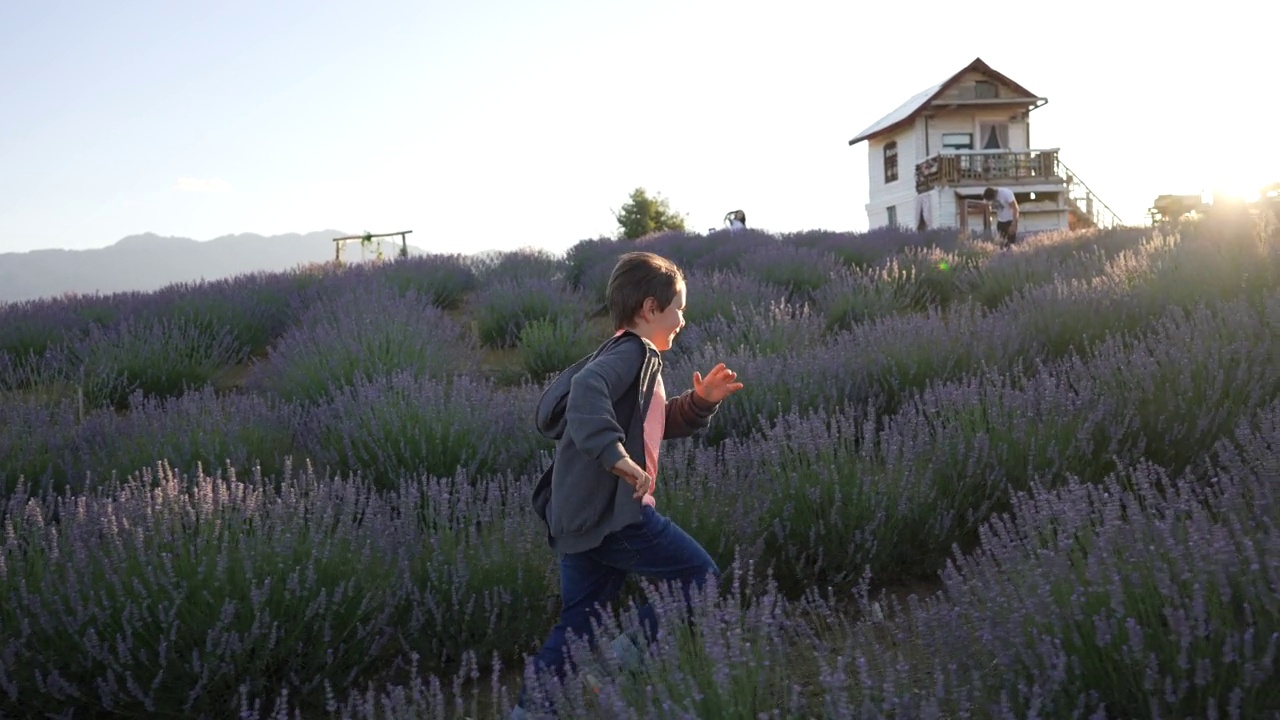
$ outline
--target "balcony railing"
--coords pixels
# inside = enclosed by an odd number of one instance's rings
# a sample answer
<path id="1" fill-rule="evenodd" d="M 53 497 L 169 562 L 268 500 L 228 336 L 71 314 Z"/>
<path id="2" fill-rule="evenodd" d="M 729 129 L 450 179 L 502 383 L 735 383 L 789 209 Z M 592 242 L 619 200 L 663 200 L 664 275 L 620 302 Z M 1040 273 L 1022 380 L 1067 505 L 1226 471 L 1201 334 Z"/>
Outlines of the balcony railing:
<path id="1" fill-rule="evenodd" d="M 1051 182 L 1062 182 L 1063 178 L 1060 172 L 1057 149 L 1016 151 L 1000 150 L 958 151 L 934 155 L 916 165 L 916 192 L 925 192 L 935 187 L 998 183 L 1003 185 Z"/>

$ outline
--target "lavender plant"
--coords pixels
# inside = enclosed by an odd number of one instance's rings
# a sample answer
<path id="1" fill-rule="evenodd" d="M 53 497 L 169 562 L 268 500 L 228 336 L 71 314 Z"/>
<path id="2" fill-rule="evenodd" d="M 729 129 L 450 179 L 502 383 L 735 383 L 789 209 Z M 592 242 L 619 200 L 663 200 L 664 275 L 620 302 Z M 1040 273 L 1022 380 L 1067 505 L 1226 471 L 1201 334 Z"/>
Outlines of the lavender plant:
<path id="1" fill-rule="evenodd" d="M 340 294 L 316 299 L 297 325 L 286 332 L 270 351 L 266 361 L 254 363 L 248 383 L 251 388 L 268 390 L 290 400 L 318 401 L 361 379 L 384 377 L 402 371 L 417 377 L 446 377 L 471 369 L 479 348 L 468 327 L 413 291 L 403 295 L 388 285 L 353 286 Z"/>
<path id="2" fill-rule="evenodd" d="M 134 397 L 127 415 L 106 411 L 90 414 L 74 434 L 75 452 L 66 458 L 74 463 L 75 474 L 66 478 L 69 484 L 80 490 L 87 474 L 106 479 L 114 475 L 125 478 L 163 462 L 181 474 L 195 474 L 199 470 L 233 469 L 244 478 L 256 470 L 268 478 L 281 478 L 301 428 L 302 415 L 298 407 L 267 395 L 243 394 L 220 394 L 207 387 L 172 399 Z"/>
<path id="3" fill-rule="evenodd" d="M 375 494 L 355 483 L 306 475 L 285 478 L 280 492 L 256 478 L 183 477 L 163 467 L 156 476 L 148 472 L 123 484 L 104 484 L 88 495 L 29 499 L 20 491 L 9 498 L 4 516 L 5 533 L 0 559 L 0 677 L 0 711 L 14 715 L 69 716 L 91 710 L 126 717 L 169 715 L 209 719 L 233 714 L 241 697 L 271 697 L 285 688 L 302 709 L 323 708 L 324 688 L 358 683 L 387 662 L 410 585 L 401 572 L 418 536 Z"/>
<path id="4" fill-rule="evenodd" d="M 72 338 L 86 331 L 94 324 L 111 324 L 119 317 L 121 303 L 119 296 L 74 295 L 57 298 L 23 301 L 0 306 L 0 354 L 6 354 L 10 358 L 11 377 L 29 378 L 50 350 L 65 343 Z"/>
<path id="5" fill-rule="evenodd" d="M 0 497 L 7 498 L 23 479 L 26 485 L 38 488 L 48 488 L 54 479 L 67 477 L 75 464 L 75 429 L 78 422 L 78 408 L 75 402 L 68 400 L 46 401 L 39 398 L 17 397 L 0 402 Z"/>
<path id="6" fill-rule="evenodd" d="M 827 285 L 834 274 L 843 267 L 833 253 L 806 248 L 779 244 L 770 248 L 763 248 L 759 251 L 744 253 L 736 263 L 737 268 L 745 275 L 759 279 L 770 286 L 782 289 L 789 300 L 798 304 L 812 300 L 817 292 Z"/>
<path id="7" fill-rule="evenodd" d="M 400 260 L 375 270 L 377 281 L 384 282 L 396 288 L 402 293 L 413 291 L 419 295 L 430 298 L 432 304 L 444 310 L 456 310 L 462 307 L 465 300 L 480 285 L 476 270 L 466 256 L 455 254 L 433 254 L 429 256 Z"/>
<path id="8" fill-rule="evenodd" d="M 771 302 L 786 302 L 786 294 L 784 290 L 753 277 L 745 275 L 739 271 L 723 270 L 706 271 L 700 270 L 686 270 L 685 275 L 689 294 L 687 307 L 684 316 L 687 323 L 696 324 L 713 317 L 734 318 L 738 310 L 756 306 L 768 307 Z"/>
<path id="9" fill-rule="evenodd" d="M 598 331 L 597 323 L 584 324 L 581 320 L 561 316 L 554 318 L 539 318 L 525 325 L 520 333 L 518 344 L 522 366 L 527 376 L 538 383 L 563 370 L 595 349 L 605 336 Z"/>
<path id="10" fill-rule="evenodd" d="M 134 317 L 163 319 L 180 317 L 210 332 L 230 331 L 238 344 L 257 352 L 263 350 L 286 330 L 293 320 L 291 309 L 300 285 L 296 273 L 251 273 L 232 278 L 196 283 L 177 283 L 138 298 L 135 303 Z"/>
<path id="11" fill-rule="evenodd" d="M 473 270 L 482 284 L 486 286 L 501 282 L 516 282 L 545 279 L 564 281 L 564 273 L 561 258 L 546 250 L 533 247 L 525 247 L 517 250 L 496 252 L 473 256 L 470 263 Z"/>
<path id="12" fill-rule="evenodd" d="M 384 377 L 357 378 L 348 386 L 336 389 L 326 401 L 306 410 L 298 436 L 300 455 L 313 459 L 320 467 L 347 474 L 357 473 L 380 488 L 392 488 L 403 478 L 424 474 L 436 477 L 451 477 L 462 470 L 472 475 L 529 470 L 546 448 L 540 436 L 522 431 L 533 411 L 540 389 L 530 385 L 498 389 L 492 382 L 460 375 L 446 379 L 429 378 L 398 370 Z"/>
<path id="13" fill-rule="evenodd" d="M 859 323 L 908 311 L 920 304 L 912 296 L 910 284 L 885 282 L 884 270 L 872 268 L 848 270 L 834 273 L 830 282 L 815 293 L 814 303 L 824 316 L 826 332 L 847 330 Z"/>
<path id="14" fill-rule="evenodd" d="M 1267 478 L 1218 476 L 1213 490 L 1204 490 L 1195 479 L 1171 476 L 1148 464 L 1118 474 L 1102 485 L 1069 484 L 1051 492 L 1038 490 L 1016 497 L 1012 515 L 994 518 L 982 531 L 982 551 L 950 563 L 943 575 L 946 595 L 916 607 L 902 626 L 945 672 L 939 682 L 942 710 L 1019 718 L 1031 713 L 1056 717 L 1113 716 L 1180 716 L 1259 717 L 1280 708 L 1276 661 L 1280 632 L 1280 603 L 1271 585 L 1280 569 L 1280 547 L 1273 519 L 1258 512 L 1275 506 L 1275 482 Z M 893 658 L 858 657 L 879 670 L 863 682 L 874 687 L 881 678 L 883 693 L 875 699 L 886 708 L 900 690 L 901 672 L 889 666 Z"/>
<path id="15" fill-rule="evenodd" d="M 570 289 L 558 280 L 532 275 L 528 277 L 503 278 L 490 281 L 474 299 L 470 306 L 474 316 L 479 340 L 487 348 L 502 349 L 516 346 L 525 327 L 538 320 L 564 321 L 581 323 L 591 311 L 591 305 L 581 293 Z"/>
<path id="16" fill-rule="evenodd" d="M 240 362 L 248 355 L 248 348 L 237 342 L 232 331 L 227 328 L 216 330 L 181 317 L 163 318 L 147 321 L 127 317 L 114 325 L 105 327 L 94 325 L 81 335 L 50 351 L 44 361 L 52 364 L 61 380 L 79 386 L 87 406 L 95 408 L 104 405 L 126 407 L 130 397 L 136 393 L 143 397 L 175 397 L 208 384 L 227 368 Z"/>

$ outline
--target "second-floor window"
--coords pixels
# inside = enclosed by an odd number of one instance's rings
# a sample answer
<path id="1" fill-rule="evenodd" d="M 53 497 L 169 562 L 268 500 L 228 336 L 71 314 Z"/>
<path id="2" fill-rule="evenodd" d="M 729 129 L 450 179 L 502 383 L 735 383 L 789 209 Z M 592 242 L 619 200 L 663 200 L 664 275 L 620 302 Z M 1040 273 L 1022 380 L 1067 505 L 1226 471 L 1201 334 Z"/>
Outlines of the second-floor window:
<path id="1" fill-rule="evenodd" d="M 1001 122 L 979 121 L 979 127 L 981 148 L 986 150 L 1009 149 L 1009 123 Z"/>
<path id="2" fill-rule="evenodd" d="M 887 184 L 898 180 L 898 150 L 896 141 L 892 141 L 887 143 L 884 149 L 884 182 Z"/>

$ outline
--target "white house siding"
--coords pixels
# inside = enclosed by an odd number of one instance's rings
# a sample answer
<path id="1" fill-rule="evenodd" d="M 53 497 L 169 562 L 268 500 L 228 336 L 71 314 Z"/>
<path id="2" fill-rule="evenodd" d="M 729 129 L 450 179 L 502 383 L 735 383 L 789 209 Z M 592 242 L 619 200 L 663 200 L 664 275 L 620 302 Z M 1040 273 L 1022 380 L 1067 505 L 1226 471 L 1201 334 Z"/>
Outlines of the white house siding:
<path id="1" fill-rule="evenodd" d="M 917 195 L 911 228 L 915 228 L 919 217 L 921 196 L 928 197 L 928 202 L 925 218 L 928 229 L 947 227 L 950 223 L 942 222 L 945 218 L 942 207 L 945 201 L 942 190 L 935 188 Z"/>
<path id="2" fill-rule="evenodd" d="M 890 135 L 872 139 L 868 143 L 868 165 L 870 177 L 869 192 L 869 201 L 866 206 L 870 228 L 882 227 L 888 224 L 888 207 L 896 207 L 898 225 L 914 228 L 915 198 L 915 167 L 918 155 L 917 142 L 917 128 L 913 125 Z M 898 179 L 888 184 L 884 182 L 884 148 L 891 141 L 897 141 L 898 167 Z"/>

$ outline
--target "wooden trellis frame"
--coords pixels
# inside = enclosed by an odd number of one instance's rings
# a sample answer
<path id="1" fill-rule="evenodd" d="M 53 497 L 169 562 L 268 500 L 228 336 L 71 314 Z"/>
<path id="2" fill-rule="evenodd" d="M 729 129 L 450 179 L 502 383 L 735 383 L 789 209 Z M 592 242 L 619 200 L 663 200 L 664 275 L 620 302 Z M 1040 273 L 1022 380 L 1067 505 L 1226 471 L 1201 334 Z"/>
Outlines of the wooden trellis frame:
<path id="1" fill-rule="evenodd" d="M 981 212 L 983 217 L 983 237 L 989 237 L 991 232 L 991 206 L 987 201 L 963 198 L 959 198 L 960 204 L 959 216 L 961 233 L 966 234 L 970 233 L 969 222 L 969 218 L 970 212 L 975 210 Z"/>
<path id="2" fill-rule="evenodd" d="M 359 235 L 347 236 L 334 238 L 335 248 L 335 263 L 342 265 L 342 251 L 347 242 L 358 241 L 363 245 L 375 239 L 400 236 L 401 245 L 399 258 L 408 258 L 406 236 L 414 231 L 410 230 L 395 232 L 376 234 L 366 233 Z"/>

